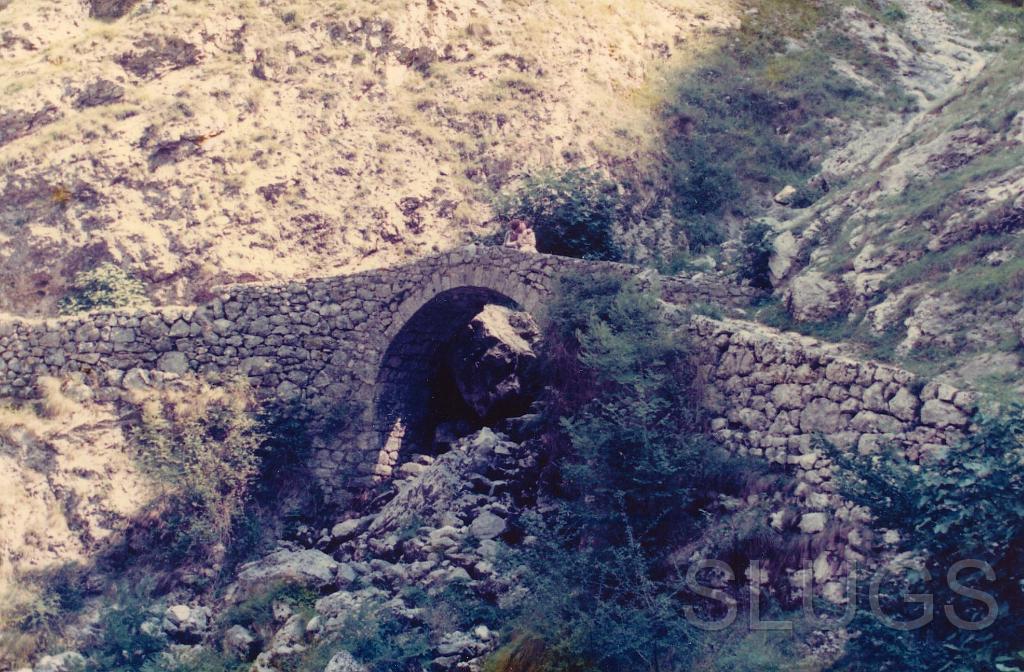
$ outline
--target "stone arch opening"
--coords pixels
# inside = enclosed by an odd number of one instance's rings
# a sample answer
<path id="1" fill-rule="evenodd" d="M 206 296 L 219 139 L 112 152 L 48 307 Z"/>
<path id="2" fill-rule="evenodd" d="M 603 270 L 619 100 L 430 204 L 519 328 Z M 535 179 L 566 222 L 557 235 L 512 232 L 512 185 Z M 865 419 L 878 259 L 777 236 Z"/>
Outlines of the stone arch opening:
<path id="1" fill-rule="evenodd" d="M 522 311 L 524 307 L 502 292 L 480 286 L 463 286 L 441 292 L 425 303 L 404 323 L 390 342 L 380 362 L 374 394 L 373 425 L 377 443 L 381 450 L 378 461 L 378 474 L 387 474 L 403 455 L 433 446 L 435 430 L 440 423 L 470 414 L 444 362 L 445 348 L 466 325 L 488 305 L 494 304 Z"/>

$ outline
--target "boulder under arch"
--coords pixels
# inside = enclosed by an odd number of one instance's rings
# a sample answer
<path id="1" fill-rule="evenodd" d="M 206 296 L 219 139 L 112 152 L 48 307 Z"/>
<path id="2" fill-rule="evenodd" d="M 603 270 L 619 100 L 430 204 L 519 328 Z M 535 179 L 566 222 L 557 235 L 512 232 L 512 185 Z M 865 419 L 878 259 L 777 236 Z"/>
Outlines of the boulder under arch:
<path id="1" fill-rule="evenodd" d="M 495 304 L 522 310 L 530 310 L 529 299 L 521 301 L 501 291 L 487 287 L 467 285 L 444 290 L 432 296 L 414 298 L 407 308 L 408 317 L 396 323 L 378 367 L 371 411 L 374 443 L 379 449 L 377 475 L 387 476 L 402 454 L 414 446 L 422 446 L 431 442 L 439 407 L 457 404 L 458 400 L 438 398 L 438 394 L 444 394 L 440 359 L 443 349 L 486 305 Z"/>

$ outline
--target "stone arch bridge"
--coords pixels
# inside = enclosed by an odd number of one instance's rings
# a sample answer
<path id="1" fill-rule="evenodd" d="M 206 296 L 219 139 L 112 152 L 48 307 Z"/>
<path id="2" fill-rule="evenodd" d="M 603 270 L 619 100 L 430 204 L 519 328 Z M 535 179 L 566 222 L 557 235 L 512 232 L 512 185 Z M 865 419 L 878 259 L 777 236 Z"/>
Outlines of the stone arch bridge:
<path id="1" fill-rule="evenodd" d="M 508 248 L 471 246 L 399 267 L 300 282 L 243 284 L 224 287 L 215 300 L 201 306 L 103 312 L 51 320 L 0 320 L 0 397 L 33 398 L 38 377 L 82 374 L 101 398 L 115 399 L 125 390 L 185 374 L 245 374 L 262 395 L 327 409 L 353 401 L 359 417 L 350 430 L 318 448 L 314 468 L 328 493 L 362 487 L 390 474 L 405 429 L 424 405 L 432 353 L 489 302 L 514 304 L 535 314 L 541 312 L 562 274 L 611 270 L 629 275 L 642 272 L 636 267 L 519 252 Z M 914 455 L 951 443 L 967 426 L 974 399 L 947 386 L 916 385 L 908 372 L 880 364 L 847 359 L 828 346 L 740 321 L 694 318 L 687 329 L 705 346 L 708 402 L 717 436 L 744 451 L 795 465 L 812 480 L 829 478 L 827 460 L 813 452 L 810 437 L 820 432 L 849 447 L 892 438 Z M 712 276 L 699 274 L 661 279 L 663 299 L 679 305 L 706 303 L 729 309 L 748 305 L 755 292 Z"/>

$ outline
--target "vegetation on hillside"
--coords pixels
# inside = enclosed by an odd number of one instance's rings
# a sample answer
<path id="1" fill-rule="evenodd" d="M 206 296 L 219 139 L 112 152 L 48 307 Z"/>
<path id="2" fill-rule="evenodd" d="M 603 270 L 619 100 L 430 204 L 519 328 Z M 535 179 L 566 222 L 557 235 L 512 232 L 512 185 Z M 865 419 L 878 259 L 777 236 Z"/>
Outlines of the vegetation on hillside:
<path id="1" fill-rule="evenodd" d="M 531 225 L 535 233 L 539 252 L 593 260 L 618 260 L 622 253 L 613 236 L 613 226 L 624 213 L 620 187 L 597 172 L 589 169 L 571 169 L 562 173 L 544 172 L 528 176 L 518 188 L 499 199 L 497 206 L 499 217 L 508 221 L 523 219 Z"/>
<path id="2" fill-rule="evenodd" d="M 896 623 L 909 623 L 929 613 L 935 618 L 925 625 L 908 630 L 891 627 L 869 611 L 868 587 L 864 587 L 859 610 L 850 628 L 858 633 L 834 669 L 844 672 L 891 671 L 912 672 L 997 670 L 1003 672 L 1024 671 L 1024 591 L 1024 407 L 1017 403 L 997 414 L 978 418 L 979 429 L 961 445 L 918 466 L 893 453 L 851 457 L 836 449 L 832 451 L 841 468 L 842 493 L 851 501 L 871 508 L 878 528 L 898 530 L 905 550 L 919 560 L 888 571 L 881 593 L 882 613 Z M 933 603 L 923 608 L 915 595 L 931 594 Z"/>
<path id="3" fill-rule="evenodd" d="M 161 614 L 161 596 L 175 585 L 197 595 L 214 595 L 233 579 L 238 566 L 266 549 L 271 542 L 294 535 L 302 521 L 315 521 L 322 513 L 322 495 L 309 478 L 309 450 L 314 435 L 320 431 L 335 431 L 346 423 L 352 408 L 310 410 L 261 405 L 245 382 L 234 378 L 215 385 L 195 380 L 182 380 L 177 388 L 140 395 L 128 428 L 136 463 L 152 482 L 152 497 L 113 543 L 97 550 L 92 565 L 69 564 L 34 576 L 22 577 L 23 592 L 0 595 L 1 663 L 17 667 L 61 642 L 67 626 L 75 622 L 84 607 L 99 605 L 104 615 L 94 642 L 84 650 L 90 670 L 209 671 L 228 670 L 226 661 L 211 653 L 202 663 L 191 661 L 184 667 L 165 655 L 170 644 L 159 629 L 139 626 Z M 51 390 L 46 407 L 58 402 Z"/>
<path id="4" fill-rule="evenodd" d="M 757 3 L 756 8 L 745 15 L 740 28 L 727 43 L 679 81 L 664 111 L 668 176 L 674 216 L 684 223 L 692 251 L 699 251 L 723 242 L 728 234 L 723 219 L 726 214 L 741 218 L 756 216 L 765 201 L 787 184 L 798 187 L 792 204 L 806 208 L 831 187 L 824 181 L 808 182 L 818 171 L 824 152 L 845 140 L 843 124 L 856 119 L 867 126 L 889 111 L 905 111 L 914 105 L 900 89 L 884 63 L 872 61 L 843 31 L 838 19 L 842 6 L 862 4 L 832 0 L 813 3 L 773 0 Z M 832 67 L 836 59 L 856 64 L 883 85 L 881 91 L 872 92 Z M 863 7 L 882 21 L 890 23 L 899 19 L 885 12 L 889 5 Z"/>
<path id="5" fill-rule="evenodd" d="M 525 522 L 537 541 L 510 559 L 513 566 L 524 564 L 527 592 L 512 614 L 515 636 L 490 662 L 496 672 L 531 671 L 745 669 L 733 656 L 749 662 L 762 657 L 792 661 L 774 644 L 743 651 L 722 649 L 720 640 L 705 634 L 685 617 L 687 608 L 703 614 L 705 606 L 684 584 L 685 567 L 672 553 L 718 525 L 730 529 L 729 515 L 711 524 L 703 514 L 722 496 L 744 497 L 772 483 L 784 488 L 782 476 L 768 473 L 767 467 L 732 458 L 704 435 L 697 360 L 686 339 L 674 330 L 651 288 L 610 276 L 565 279 L 560 300 L 552 307 L 547 356 L 554 387 L 547 401 L 545 442 L 550 448 L 552 509 Z M 756 527 L 728 534 L 722 553 L 735 552 L 753 536 L 774 536 L 781 547 L 782 534 Z"/>
<path id="6" fill-rule="evenodd" d="M 142 282 L 117 265 L 107 262 L 91 270 L 79 272 L 72 281 L 70 291 L 59 303 L 60 311 L 64 314 L 72 314 L 101 309 L 132 308 L 148 305 L 149 301 Z"/>

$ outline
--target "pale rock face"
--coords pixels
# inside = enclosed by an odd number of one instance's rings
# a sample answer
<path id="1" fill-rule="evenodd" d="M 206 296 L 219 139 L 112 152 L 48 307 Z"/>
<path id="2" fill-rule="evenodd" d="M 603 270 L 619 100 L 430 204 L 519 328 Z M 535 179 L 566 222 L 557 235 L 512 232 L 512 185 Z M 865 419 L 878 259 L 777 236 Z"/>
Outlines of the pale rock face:
<path id="1" fill-rule="evenodd" d="M 790 273 L 800 251 L 800 243 L 790 230 L 786 230 L 775 237 L 774 246 L 771 257 L 768 261 L 768 269 L 771 273 L 771 279 L 772 285 L 777 285 Z"/>
<path id="2" fill-rule="evenodd" d="M 811 271 L 802 274 L 793 279 L 788 292 L 787 306 L 793 318 L 802 322 L 822 321 L 836 316 L 844 311 L 846 299 L 846 289 L 839 281 L 829 278 L 817 271 Z"/>
<path id="3" fill-rule="evenodd" d="M 948 295 L 927 297 L 919 302 L 912 314 L 904 322 L 908 334 L 898 347 L 899 352 L 907 353 L 919 344 L 934 343 L 952 347 L 955 343 L 953 334 L 957 331 L 956 318 L 965 310 L 964 306 Z"/>

